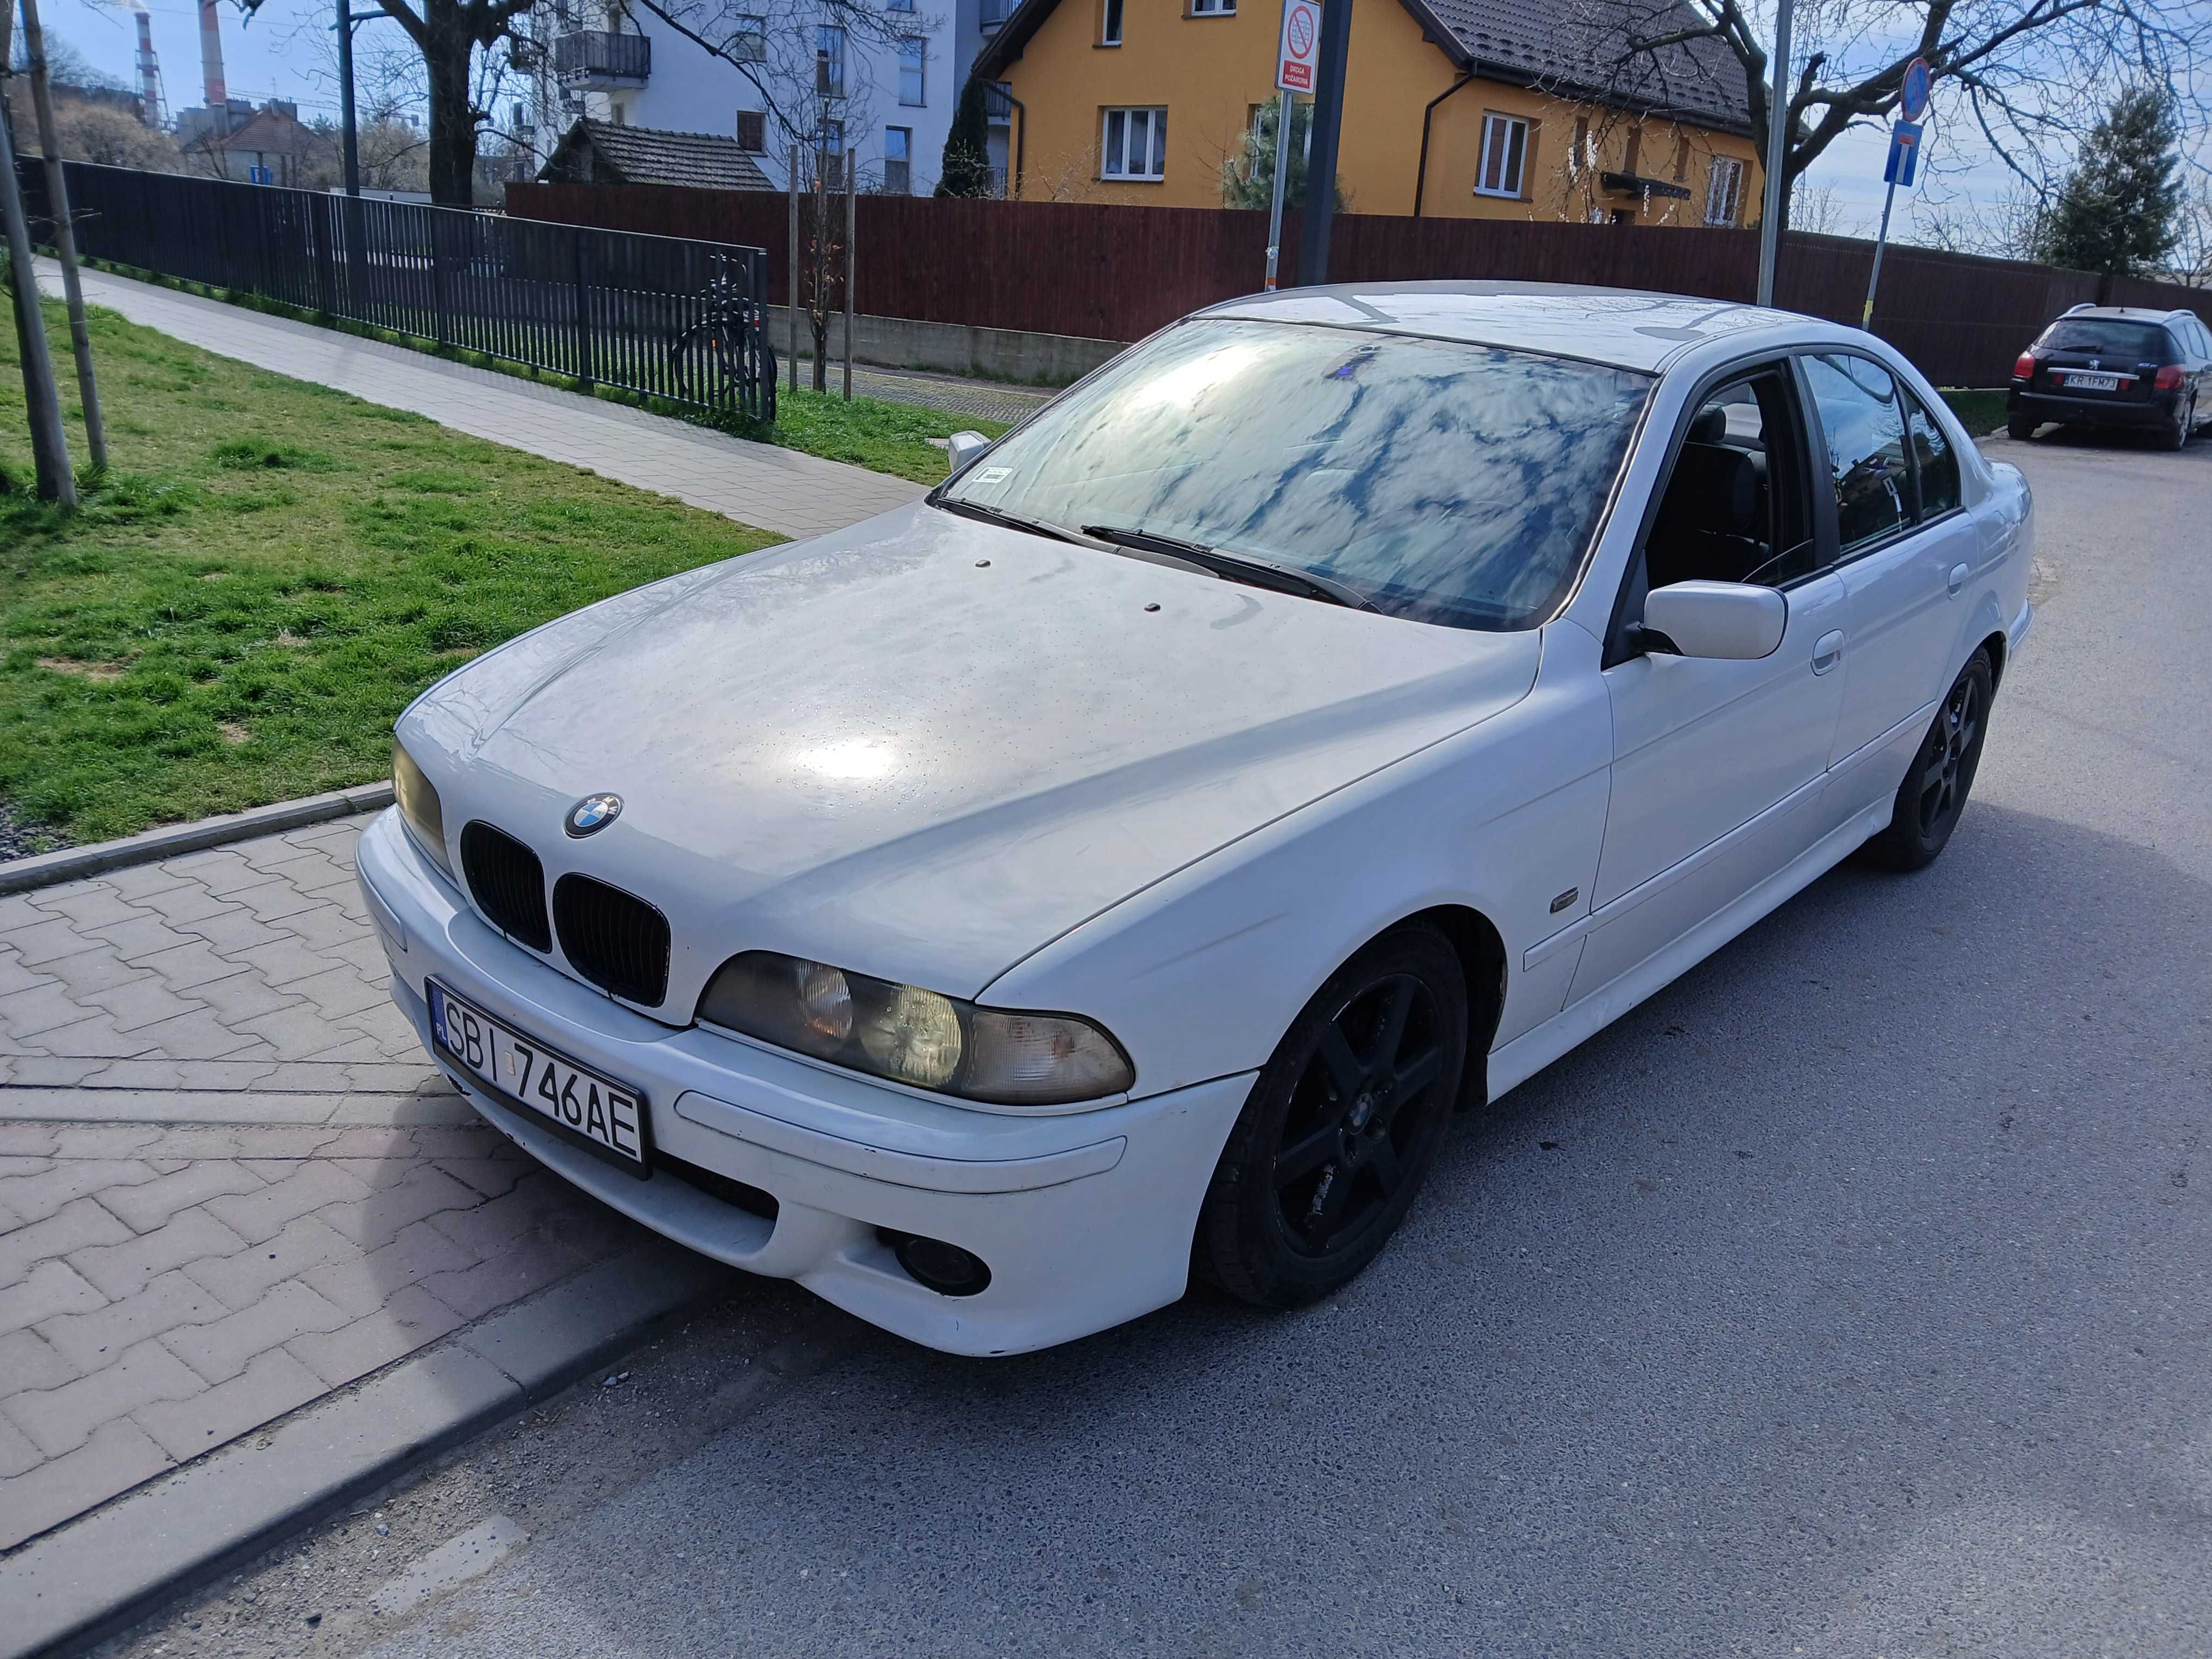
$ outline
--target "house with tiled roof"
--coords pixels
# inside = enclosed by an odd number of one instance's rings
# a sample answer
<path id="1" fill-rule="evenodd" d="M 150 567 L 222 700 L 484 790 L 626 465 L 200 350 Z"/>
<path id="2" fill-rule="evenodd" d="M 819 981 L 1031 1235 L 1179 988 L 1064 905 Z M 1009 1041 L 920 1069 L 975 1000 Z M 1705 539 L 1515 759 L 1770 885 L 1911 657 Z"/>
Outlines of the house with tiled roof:
<path id="1" fill-rule="evenodd" d="M 574 121 L 540 170 L 539 179 L 550 182 L 679 185 L 706 188 L 769 191 L 776 188 L 753 157 L 736 139 L 709 134 L 655 130 L 584 118 Z"/>
<path id="2" fill-rule="evenodd" d="M 1338 182 L 1351 210 L 1368 213 L 1686 225 L 1741 225 L 1755 216 L 1759 185 L 1744 76 L 1734 56 L 1711 39 L 1641 50 L 1692 19 L 1682 0 L 1359 0 L 1352 11 Z M 1013 114 L 1012 192 L 1027 197 L 1199 207 L 1223 204 L 1224 169 L 1238 166 L 1245 134 L 1277 95 L 1273 78 L 1281 11 L 1275 0 L 1022 0 L 978 58 L 977 73 L 999 84 Z"/>

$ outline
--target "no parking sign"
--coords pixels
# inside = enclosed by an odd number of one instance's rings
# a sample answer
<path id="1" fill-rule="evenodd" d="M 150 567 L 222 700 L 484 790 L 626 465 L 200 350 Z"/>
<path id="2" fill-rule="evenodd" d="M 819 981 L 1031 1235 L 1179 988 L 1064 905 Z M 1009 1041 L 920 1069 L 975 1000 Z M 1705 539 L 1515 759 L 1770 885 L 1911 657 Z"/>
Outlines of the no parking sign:
<path id="1" fill-rule="evenodd" d="M 1283 91 L 1310 94 L 1314 89 L 1320 38 L 1321 7 L 1318 0 L 1285 0 L 1276 86 Z"/>

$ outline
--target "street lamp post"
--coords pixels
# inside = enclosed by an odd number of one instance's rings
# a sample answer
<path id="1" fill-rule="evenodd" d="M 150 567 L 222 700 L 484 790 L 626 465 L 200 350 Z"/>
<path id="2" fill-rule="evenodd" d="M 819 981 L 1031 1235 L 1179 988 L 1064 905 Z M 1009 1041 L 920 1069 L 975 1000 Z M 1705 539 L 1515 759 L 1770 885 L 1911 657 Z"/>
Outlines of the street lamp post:
<path id="1" fill-rule="evenodd" d="M 1771 62 L 1771 82 L 1758 283 L 1758 301 L 1762 307 L 1773 305 L 1789 130 L 1789 91 L 1793 0 L 1778 0 L 1775 52 Z"/>

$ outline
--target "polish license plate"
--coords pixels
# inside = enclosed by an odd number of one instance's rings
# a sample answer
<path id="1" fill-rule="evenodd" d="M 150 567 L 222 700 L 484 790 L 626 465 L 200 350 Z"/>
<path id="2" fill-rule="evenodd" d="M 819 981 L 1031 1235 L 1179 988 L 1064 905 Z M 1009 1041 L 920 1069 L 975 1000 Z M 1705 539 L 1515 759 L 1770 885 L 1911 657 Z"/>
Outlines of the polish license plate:
<path id="1" fill-rule="evenodd" d="M 2069 372 L 2065 377 L 2065 383 L 2069 390 L 2109 392 L 2117 391 L 2120 377 L 2113 374 L 2077 373 Z"/>
<path id="2" fill-rule="evenodd" d="M 427 981 L 428 996 L 434 1035 L 445 1056 L 467 1071 L 508 1103 L 527 1108 L 592 1149 L 642 1175 L 647 1174 L 644 1103 L 637 1090 L 580 1066 L 529 1036 L 520 1033 L 450 993 L 435 979 Z"/>

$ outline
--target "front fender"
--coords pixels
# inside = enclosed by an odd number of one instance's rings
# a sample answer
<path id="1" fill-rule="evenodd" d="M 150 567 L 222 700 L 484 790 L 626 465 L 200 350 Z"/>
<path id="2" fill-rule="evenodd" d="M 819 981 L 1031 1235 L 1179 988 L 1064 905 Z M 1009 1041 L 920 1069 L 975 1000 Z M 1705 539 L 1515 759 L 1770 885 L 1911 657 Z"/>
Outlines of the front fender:
<path id="1" fill-rule="evenodd" d="M 1601 841 L 1610 780 L 1611 724 L 1595 641 L 1571 623 L 1547 627 L 1541 664 L 1530 695 L 1497 715 L 1365 777 L 1126 900 L 1006 969 L 982 992 L 985 1004 L 1071 1010 L 1100 1020 L 1124 1043 L 1137 1067 L 1136 1093 L 1146 1095 L 1262 1066 L 1291 1020 L 1332 972 L 1369 939 L 1409 915 L 1442 906 L 1462 906 L 1486 916 L 1505 945 L 1508 981 L 1495 1042 L 1503 1043 L 1559 1011 L 1580 951 L 1577 945 L 1522 971 L 1525 952 L 1587 913 Z"/>

